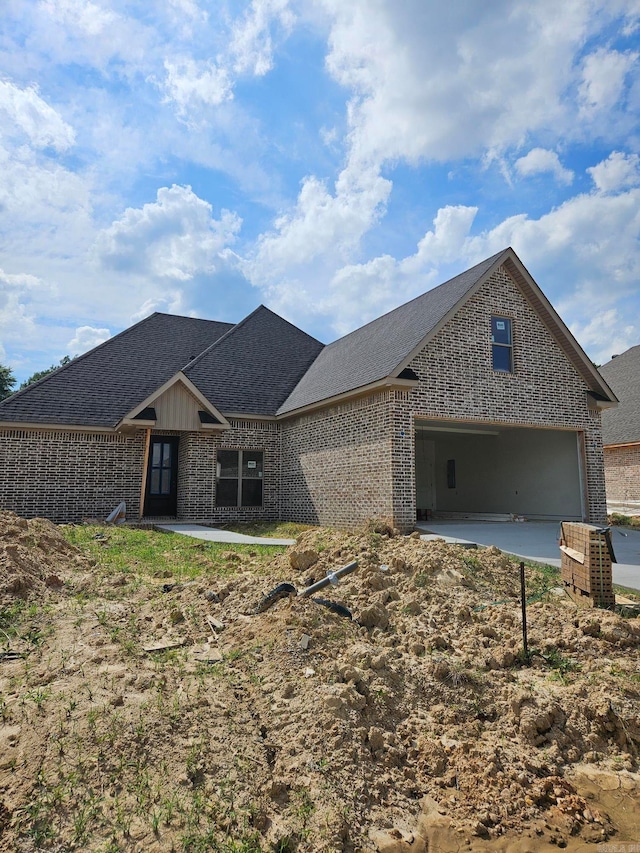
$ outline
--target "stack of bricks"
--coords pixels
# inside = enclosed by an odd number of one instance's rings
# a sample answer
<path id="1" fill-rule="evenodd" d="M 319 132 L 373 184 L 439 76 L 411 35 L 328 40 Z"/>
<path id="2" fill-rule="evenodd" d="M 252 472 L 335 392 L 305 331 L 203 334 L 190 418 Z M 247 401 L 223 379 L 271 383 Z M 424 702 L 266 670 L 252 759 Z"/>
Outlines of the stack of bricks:
<path id="1" fill-rule="evenodd" d="M 595 606 L 609 608 L 614 606 L 615 600 L 612 584 L 612 552 L 609 531 L 588 524 L 563 522 L 561 538 L 561 575 L 565 589 L 575 600 Z"/>

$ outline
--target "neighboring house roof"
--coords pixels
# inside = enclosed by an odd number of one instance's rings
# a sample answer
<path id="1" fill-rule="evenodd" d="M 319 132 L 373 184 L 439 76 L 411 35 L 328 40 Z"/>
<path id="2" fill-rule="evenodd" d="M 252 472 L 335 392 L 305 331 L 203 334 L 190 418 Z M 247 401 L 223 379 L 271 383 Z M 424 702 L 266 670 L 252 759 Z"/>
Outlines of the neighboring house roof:
<path id="1" fill-rule="evenodd" d="M 602 366 L 599 370 L 620 401 L 617 408 L 603 412 L 602 422 L 603 426 L 603 442 L 605 446 L 640 442 L 640 345 L 636 345 Z"/>
<path id="2" fill-rule="evenodd" d="M 275 415 L 279 407 L 323 348 L 323 344 L 265 307 L 260 306 L 186 367 L 183 372 L 218 409 L 226 413 Z"/>
<path id="3" fill-rule="evenodd" d="M 61 424 L 112 427 L 128 412 L 218 339 L 233 328 L 233 324 L 155 313 L 0 403 L 0 421 L 51 424 Z"/>

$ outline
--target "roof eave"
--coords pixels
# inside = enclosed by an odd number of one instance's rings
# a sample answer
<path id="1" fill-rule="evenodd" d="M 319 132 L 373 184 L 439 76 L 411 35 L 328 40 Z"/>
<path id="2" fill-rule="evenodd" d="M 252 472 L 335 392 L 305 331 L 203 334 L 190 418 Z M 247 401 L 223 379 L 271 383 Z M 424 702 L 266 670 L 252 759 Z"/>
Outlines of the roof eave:
<path id="1" fill-rule="evenodd" d="M 0 429 L 21 429 L 45 431 L 54 431 L 58 432 L 65 431 L 99 433 L 111 433 L 115 432 L 115 427 L 102 425 L 72 424 L 51 422 L 44 423 L 24 421 L 0 421 Z"/>
<path id="2" fill-rule="evenodd" d="M 380 391 L 403 390 L 410 390 L 419 386 L 419 380 L 401 379 L 394 376 L 389 376 L 369 384 L 293 409 L 278 413 L 277 420 L 283 420 L 335 405 L 348 400 L 370 395 Z"/>

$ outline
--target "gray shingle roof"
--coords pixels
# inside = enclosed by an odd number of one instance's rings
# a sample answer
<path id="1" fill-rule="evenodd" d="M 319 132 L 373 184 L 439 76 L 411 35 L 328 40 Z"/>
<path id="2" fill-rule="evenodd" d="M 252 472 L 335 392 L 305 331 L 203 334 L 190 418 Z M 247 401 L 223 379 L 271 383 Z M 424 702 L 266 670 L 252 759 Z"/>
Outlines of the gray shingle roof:
<path id="1" fill-rule="evenodd" d="M 208 400 L 221 412 L 274 415 L 323 347 L 321 343 L 265 307 L 260 306 L 186 368 L 184 372 Z"/>
<path id="2" fill-rule="evenodd" d="M 324 348 L 278 412 L 283 414 L 345 392 L 351 391 L 390 376 L 424 338 L 475 285 L 505 252 L 500 252 L 435 288 L 354 331 Z"/>
<path id="3" fill-rule="evenodd" d="M 601 367 L 600 372 L 619 399 L 619 405 L 615 408 L 604 410 L 602 414 L 603 434 L 604 445 L 640 442 L 640 345 L 636 345 Z"/>
<path id="4" fill-rule="evenodd" d="M 0 403 L 0 421 L 113 427 L 120 419 L 187 364 L 192 356 L 197 356 L 232 328 L 232 324 L 155 313 L 37 382 Z"/>

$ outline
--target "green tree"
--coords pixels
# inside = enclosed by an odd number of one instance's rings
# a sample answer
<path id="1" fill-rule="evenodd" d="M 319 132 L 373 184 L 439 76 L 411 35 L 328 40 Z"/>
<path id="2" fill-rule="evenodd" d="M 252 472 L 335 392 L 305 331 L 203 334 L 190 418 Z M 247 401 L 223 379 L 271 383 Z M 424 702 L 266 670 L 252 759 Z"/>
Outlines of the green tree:
<path id="1" fill-rule="evenodd" d="M 73 359 L 68 355 L 66 355 L 61 358 L 58 364 L 52 364 L 49 368 L 39 371 L 37 371 L 33 374 L 20 385 L 20 391 L 31 384 L 46 376 L 60 367 L 65 365 Z"/>
<path id="2" fill-rule="evenodd" d="M 4 366 L 0 364 L 0 400 L 4 399 L 14 392 L 12 390 L 16 382 L 16 380 L 11 368 Z"/>

